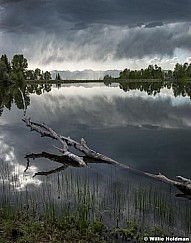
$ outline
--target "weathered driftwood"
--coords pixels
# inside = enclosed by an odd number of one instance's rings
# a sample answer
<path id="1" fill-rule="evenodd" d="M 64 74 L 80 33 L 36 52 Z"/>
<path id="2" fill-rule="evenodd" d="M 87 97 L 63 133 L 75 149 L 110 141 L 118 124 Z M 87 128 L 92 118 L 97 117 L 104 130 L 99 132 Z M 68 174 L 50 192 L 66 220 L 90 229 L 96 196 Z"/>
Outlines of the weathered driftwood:
<path id="1" fill-rule="evenodd" d="M 87 157 L 92 158 L 96 160 L 99 160 L 106 163 L 111 164 L 117 165 L 125 168 L 129 168 L 129 166 L 125 165 L 122 164 L 108 157 L 93 150 L 88 147 L 86 142 L 82 137 L 80 142 L 78 142 L 74 140 L 69 137 L 66 137 L 58 134 L 46 125 L 43 122 L 42 124 L 38 123 L 32 122 L 30 118 L 24 117 L 23 121 L 25 122 L 27 126 L 31 128 L 31 131 L 35 131 L 41 134 L 42 137 L 50 137 L 50 138 L 58 140 L 63 146 L 63 148 L 58 148 L 56 147 L 59 151 L 63 153 L 66 158 L 71 159 L 79 164 L 79 166 L 86 166 L 87 164 L 78 156 L 70 152 L 69 151 L 69 147 L 72 146 L 79 151 L 86 155 Z"/>
<path id="2" fill-rule="evenodd" d="M 44 124 L 40 124 L 32 122 L 31 122 L 30 118 L 28 118 L 25 116 L 23 120 L 26 124 L 28 126 L 31 128 L 31 131 L 35 131 L 41 134 L 42 137 L 47 136 L 45 137 L 50 137 L 57 140 L 61 143 L 62 147 L 63 148 L 56 148 L 63 153 L 63 156 L 67 159 L 71 159 L 69 160 L 73 161 L 74 165 L 76 164 L 80 167 L 82 167 L 86 166 L 85 162 L 78 156 L 68 151 L 68 146 L 66 141 L 52 129 L 47 126 Z"/>
<path id="3" fill-rule="evenodd" d="M 64 165 L 56 169 L 48 171 L 42 172 L 38 172 L 33 176 L 40 175 L 46 175 L 54 173 L 65 169 L 69 166 L 78 167 L 86 167 L 88 163 L 105 163 L 119 166 L 133 171 L 153 178 L 167 183 L 173 185 L 179 189 L 184 194 L 177 194 L 178 197 L 183 197 L 191 199 L 191 180 L 178 175 L 177 177 L 180 181 L 171 180 L 165 176 L 160 173 L 156 175 L 149 173 L 136 170 L 126 165 L 120 163 L 112 159 L 89 148 L 86 142 L 82 137 L 79 143 L 69 137 L 64 137 L 66 136 L 59 135 L 52 129 L 43 123 L 42 124 L 30 121 L 32 120 L 26 116 L 26 107 L 25 103 L 24 96 L 21 90 L 19 88 L 23 100 L 24 112 L 23 114 L 24 116 L 23 120 L 27 126 L 31 128 L 31 131 L 35 131 L 43 137 L 49 137 L 58 141 L 59 141 L 62 146 L 62 148 L 55 147 L 64 155 L 60 156 L 44 152 L 38 154 L 34 154 L 26 155 L 27 161 L 26 171 L 29 166 L 29 159 L 31 158 L 35 159 L 41 157 L 47 158 L 60 163 Z M 69 147 L 73 146 L 77 150 L 83 153 L 86 156 L 79 156 L 69 151 Z"/>
<path id="4" fill-rule="evenodd" d="M 191 200 L 191 180 L 183 177 L 181 176 L 177 176 L 177 177 L 181 182 L 170 179 L 160 173 L 158 174 L 160 175 L 155 175 L 150 173 L 144 172 L 144 174 L 148 176 L 162 181 L 175 186 L 177 188 L 182 192 L 183 192 L 183 194 L 179 194 L 175 195 L 178 197 L 183 197 Z"/>
<path id="5" fill-rule="evenodd" d="M 46 175 L 54 173 L 67 168 L 68 166 L 79 167 L 85 167 L 89 163 L 105 163 L 119 166 L 133 171 L 153 178 L 167 183 L 173 185 L 179 189 L 179 190 L 185 194 L 178 194 L 177 196 L 181 197 L 185 197 L 191 199 L 191 180 L 180 176 L 176 176 L 181 182 L 172 180 L 159 173 L 159 175 L 155 175 L 150 173 L 135 170 L 126 165 L 120 163 L 112 159 L 89 148 L 83 137 L 79 143 L 69 137 L 64 137 L 66 136 L 59 135 L 52 129 L 43 123 L 42 124 L 30 121 L 32 120 L 25 116 L 23 120 L 27 126 L 31 128 L 31 131 L 35 131 L 39 133 L 43 137 L 49 137 L 56 140 L 60 142 L 63 148 L 59 148 L 55 147 L 64 154 L 61 156 L 56 155 L 44 152 L 37 154 L 31 154 L 26 156 L 27 159 L 31 158 L 36 159 L 34 158 L 44 157 L 63 164 L 64 165 L 54 170 L 49 171 L 45 172 L 39 172 L 34 175 Z M 72 146 L 76 149 L 84 154 L 86 156 L 78 156 L 73 153 L 69 152 L 69 147 Z M 28 162 L 27 167 L 28 169 L 29 164 Z"/>

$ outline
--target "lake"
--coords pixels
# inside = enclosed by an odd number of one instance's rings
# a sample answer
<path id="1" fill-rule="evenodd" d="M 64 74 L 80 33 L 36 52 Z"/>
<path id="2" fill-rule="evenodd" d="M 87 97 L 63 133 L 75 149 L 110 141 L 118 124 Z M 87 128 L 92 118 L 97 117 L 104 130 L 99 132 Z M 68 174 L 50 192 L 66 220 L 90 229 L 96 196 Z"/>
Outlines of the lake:
<path id="1" fill-rule="evenodd" d="M 122 84 L 114 83 L 110 84 L 98 83 L 73 83 L 58 85 L 28 85 L 24 92 L 27 105 L 27 116 L 31 117 L 33 121 L 45 123 L 59 134 L 70 137 L 78 141 L 83 137 L 90 148 L 95 150 L 135 169 L 155 174 L 161 173 L 172 179 L 179 175 L 190 179 L 191 163 L 191 112 L 190 85 L 185 87 L 168 84 Z M 1 182 L 3 181 L 9 189 L 8 195 L 14 201 L 13 191 L 19 195 L 26 190 L 31 193 L 32 197 L 41 197 L 43 191 L 48 191 L 44 197 L 49 197 L 59 208 L 60 202 L 67 204 L 68 200 L 75 207 L 75 192 L 88 184 L 88 189 L 91 193 L 96 195 L 96 211 L 104 210 L 104 221 L 109 225 L 117 224 L 114 215 L 118 215 L 118 223 L 123 225 L 126 218 L 131 217 L 138 219 L 143 223 L 159 224 L 166 228 L 176 229 L 178 233 L 186 236 L 190 235 L 191 223 L 191 201 L 175 197 L 180 191 L 166 184 L 122 168 L 100 164 L 91 164 L 89 168 L 72 168 L 46 176 L 40 176 L 32 177 L 36 172 L 54 169 L 62 165 L 44 158 L 31 159 L 29 169 L 24 173 L 27 161 L 24 157 L 28 154 L 45 152 L 59 154 L 54 146 L 60 145 L 49 138 L 41 138 L 39 134 L 30 131 L 22 121 L 23 115 L 23 107 L 21 95 L 16 87 L 12 88 L 1 88 L 1 90 L 0 135 Z M 166 210 L 169 212 L 164 214 L 161 210 Z M 1 189 L 1 198 L 4 193 Z M 49 185 L 48 189 L 44 186 Z"/>

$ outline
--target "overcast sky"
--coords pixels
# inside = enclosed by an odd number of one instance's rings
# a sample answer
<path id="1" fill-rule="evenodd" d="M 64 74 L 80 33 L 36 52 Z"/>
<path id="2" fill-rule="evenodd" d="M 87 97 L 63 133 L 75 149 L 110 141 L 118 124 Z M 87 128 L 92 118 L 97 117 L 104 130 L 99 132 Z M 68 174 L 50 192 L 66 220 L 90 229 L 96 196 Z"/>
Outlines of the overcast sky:
<path id="1" fill-rule="evenodd" d="M 176 62 L 180 62 L 191 61 L 191 0 L 98 0 L 18 0 L 0 0 L 0 54 L 7 53 L 10 58 L 17 53 L 23 53 L 28 60 L 29 64 L 29 68 L 34 68 L 39 67 L 45 70 L 51 70 L 55 69 L 64 70 L 75 70 L 92 69 L 96 70 L 119 69 L 129 68 L 136 69 L 156 63 L 160 65 L 164 68 L 173 68 Z"/>

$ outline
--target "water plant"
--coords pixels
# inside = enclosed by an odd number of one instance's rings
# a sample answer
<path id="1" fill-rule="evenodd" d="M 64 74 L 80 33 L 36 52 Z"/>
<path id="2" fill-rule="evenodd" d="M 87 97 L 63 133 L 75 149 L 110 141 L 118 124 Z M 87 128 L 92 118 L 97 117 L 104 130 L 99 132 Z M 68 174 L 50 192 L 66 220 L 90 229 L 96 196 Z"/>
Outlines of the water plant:
<path id="1" fill-rule="evenodd" d="M 10 169 L 7 164 L 0 164 L 6 168 L 1 169 L 0 196 L 0 242 L 34 242 L 92 242 L 106 242 L 119 239 L 123 242 L 130 240 L 137 242 L 143 242 L 143 236 L 148 235 L 152 232 L 153 235 L 172 235 L 173 231 L 188 236 L 191 226 L 191 212 L 189 202 L 185 201 L 175 200 L 169 193 L 169 186 L 160 191 L 161 183 L 155 185 L 142 182 L 141 184 L 133 184 L 130 178 L 117 178 L 118 171 L 114 169 L 110 171 L 106 178 L 103 179 L 96 167 L 93 168 L 94 174 L 92 177 L 92 170 L 69 169 L 56 174 L 41 178 L 42 183 L 33 191 L 30 187 L 26 187 L 22 192 L 18 190 L 18 176 L 11 177 Z"/>

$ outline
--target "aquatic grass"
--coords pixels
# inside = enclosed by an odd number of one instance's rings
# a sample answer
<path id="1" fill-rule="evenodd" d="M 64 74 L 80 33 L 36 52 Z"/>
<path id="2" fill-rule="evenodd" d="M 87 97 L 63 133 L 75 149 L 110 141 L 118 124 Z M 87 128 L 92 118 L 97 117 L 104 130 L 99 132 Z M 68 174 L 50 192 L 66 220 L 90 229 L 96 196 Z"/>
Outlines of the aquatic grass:
<path id="1" fill-rule="evenodd" d="M 184 222 L 187 234 L 189 234 L 190 231 L 191 233 L 191 208 L 188 206 L 187 205 L 185 212 L 186 210 L 183 221 Z"/>
<path id="2" fill-rule="evenodd" d="M 7 178 L 6 174 L 1 176 L 6 180 L 1 180 L 0 187 L 0 216 L 3 221 L 0 225 L 0 231 L 3 230 L 3 237 L 7 236 L 12 237 L 12 230 L 17 232 L 18 239 L 22 239 L 28 242 L 33 242 L 32 238 L 40 237 L 40 230 L 45 232 L 44 238 L 50 240 L 49 237 L 52 233 L 52 242 L 62 242 L 65 236 L 59 236 L 63 231 L 72 242 L 73 238 L 72 234 L 85 239 L 95 234 L 99 239 L 106 240 L 116 236 L 125 239 L 133 237 L 141 240 L 140 235 L 146 234 L 154 224 L 157 227 L 168 234 L 172 234 L 172 230 L 178 230 L 186 235 L 190 232 L 191 225 L 190 218 L 191 213 L 190 204 L 186 203 L 186 207 L 182 208 L 181 204 L 167 191 L 158 190 L 162 185 L 143 183 L 135 186 L 128 177 L 121 181 L 116 179 L 117 170 L 112 170 L 103 183 L 98 171 L 92 179 L 88 170 L 71 170 L 73 169 L 48 177 L 42 177 L 42 181 L 41 186 L 35 189 L 35 194 L 28 186 L 22 191 L 18 191 L 18 178 L 16 175 L 10 179 L 12 186 L 8 186 Z M 26 235 L 29 229 L 37 232 L 35 237 L 30 233 L 28 239 Z M 62 227 L 67 227 L 70 232 L 66 233 Z M 22 225 L 29 221 L 31 222 L 31 224 Z M 3 169 L 3 173 L 7 173 L 7 169 Z"/>

